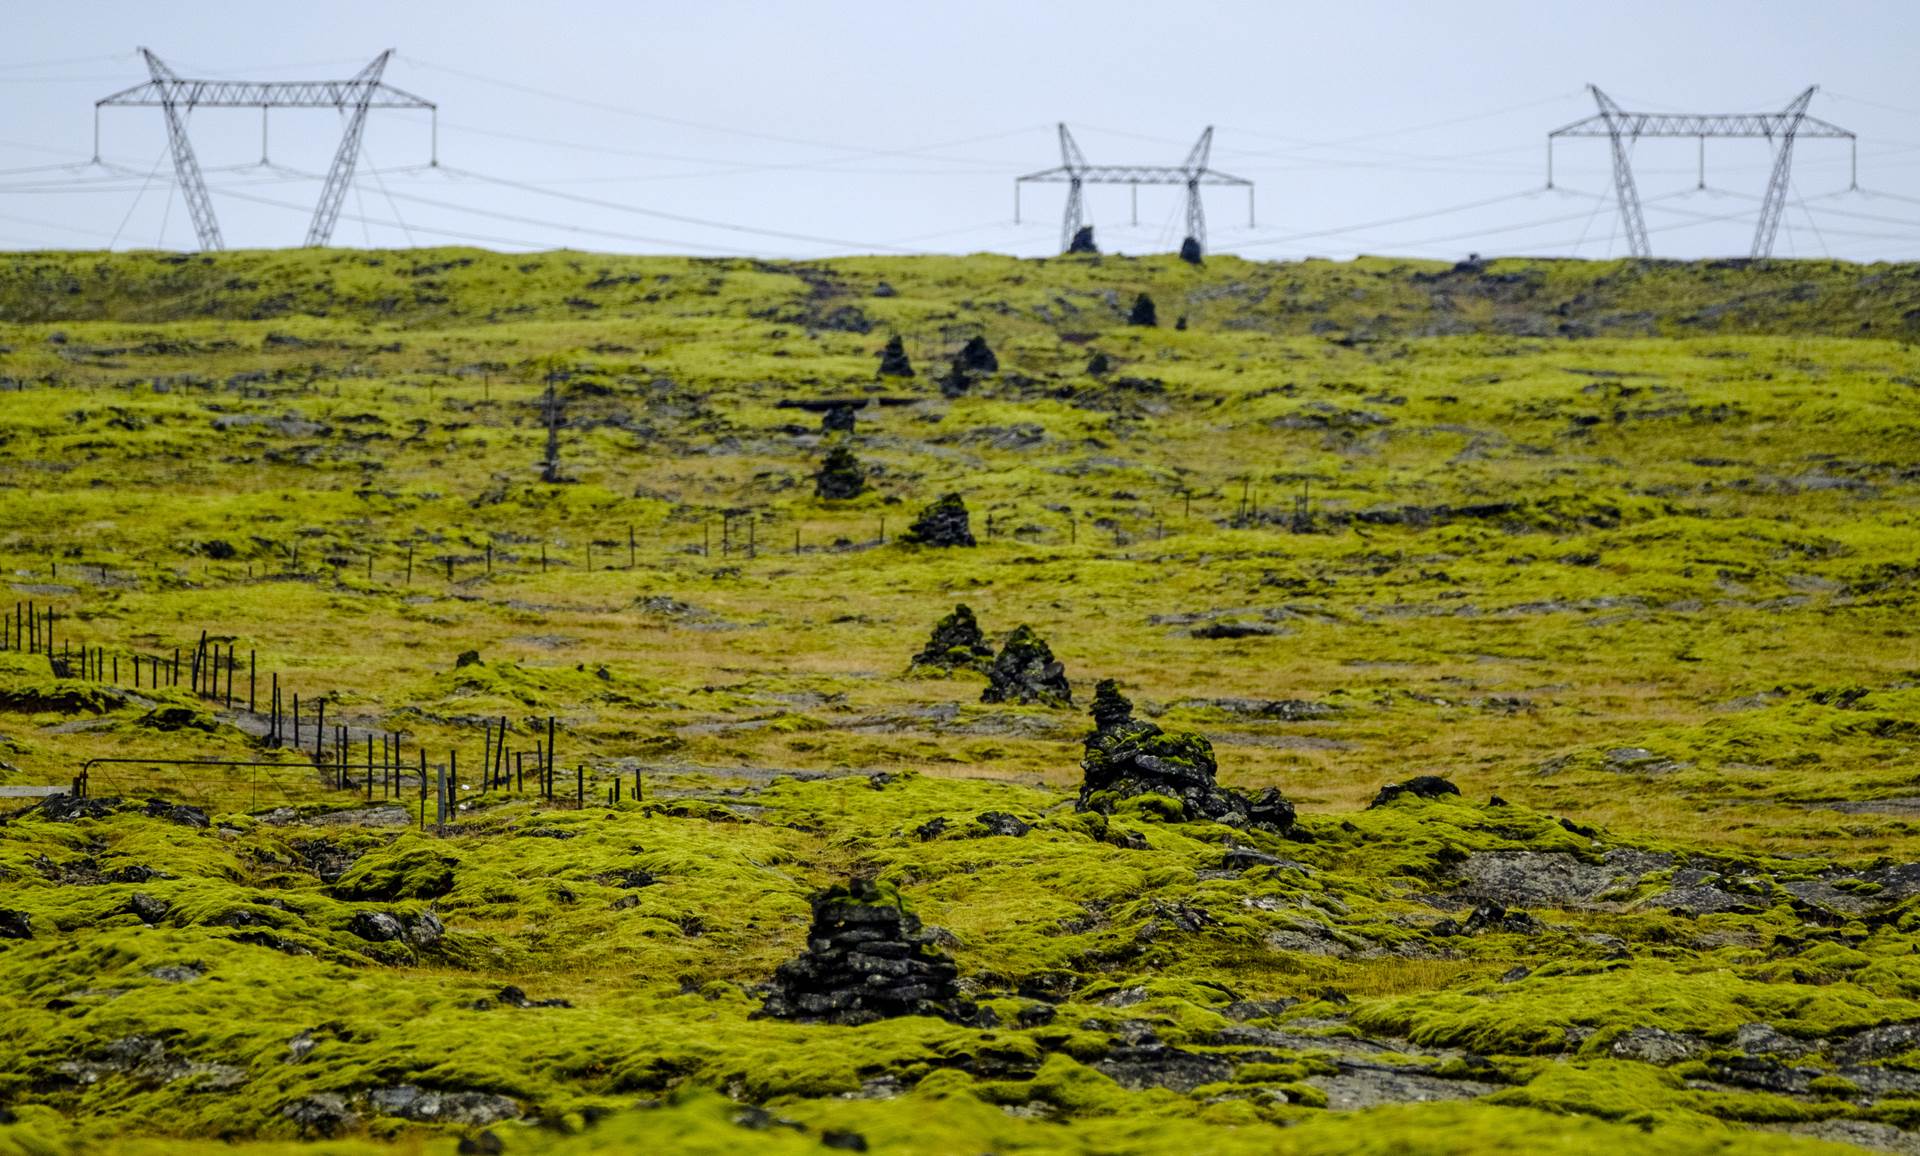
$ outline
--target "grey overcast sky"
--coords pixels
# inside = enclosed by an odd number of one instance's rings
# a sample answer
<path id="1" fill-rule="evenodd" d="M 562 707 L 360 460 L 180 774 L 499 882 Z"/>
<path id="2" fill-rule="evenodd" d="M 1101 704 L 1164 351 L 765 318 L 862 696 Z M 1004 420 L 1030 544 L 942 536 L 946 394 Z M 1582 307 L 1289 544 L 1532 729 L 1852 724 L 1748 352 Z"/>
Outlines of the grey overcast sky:
<path id="1" fill-rule="evenodd" d="M 1257 220 L 1250 228 L 1242 189 L 1207 192 L 1211 249 L 1270 259 L 1377 252 L 1452 259 L 1469 253 L 1624 254 L 1605 140 L 1570 141 L 1556 156 L 1556 189 L 1545 189 L 1545 133 L 1595 110 L 1583 85 L 1593 81 L 1631 111 L 1779 110 L 1810 83 L 1822 86 L 1809 112 L 1859 133 L 1859 188 L 1851 191 L 1845 142 L 1802 140 L 1776 254 L 1874 260 L 1920 257 L 1920 7 L 1909 0 L 1683 0 L 1265 3 L 1026 0 L 807 3 L 335 2 L 323 4 L 10 0 L 0 59 L 0 247 L 194 249 L 195 235 L 174 181 L 159 109 L 106 109 L 93 166 L 94 100 L 146 78 L 137 47 L 148 46 L 184 77 L 282 80 L 349 76 L 382 49 L 395 48 L 386 81 L 440 104 L 438 169 L 424 114 L 376 111 L 333 243 L 799 256 L 898 251 L 1049 253 L 1057 247 L 1064 187 L 1030 185 L 1015 223 L 1012 177 L 1059 163 L 1054 122 L 1067 121 L 1090 162 L 1178 164 L 1203 126 L 1216 125 L 1213 166 L 1257 182 Z M 299 245 L 343 122 L 334 110 L 276 112 L 269 120 L 265 166 L 257 111 L 200 109 L 189 123 L 229 248 Z M 1772 159 L 1765 140 L 1710 141 L 1701 191 L 1694 141 L 1641 140 L 1632 154 L 1654 250 L 1658 256 L 1745 255 Z M 1180 189 L 1142 189 L 1134 226 L 1126 188 L 1092 188 L 1088 207 L 1103 249 L 1134 253 L 1175 249 L 1183 232 Z"/>

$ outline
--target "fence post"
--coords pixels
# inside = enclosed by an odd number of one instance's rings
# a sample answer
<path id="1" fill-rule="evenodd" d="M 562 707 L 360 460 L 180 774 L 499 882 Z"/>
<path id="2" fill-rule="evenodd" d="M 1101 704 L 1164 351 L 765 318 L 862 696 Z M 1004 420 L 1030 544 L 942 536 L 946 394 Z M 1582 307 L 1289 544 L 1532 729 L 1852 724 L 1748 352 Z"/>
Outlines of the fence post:
<path id="1" fill-rule="evenodd" d="M 426 751 L 424 745 L 419 752 L 420 812 L 420 829 L 424 832 L 426 828 L 428 768 Z"/>
<path id="2" fill-rule="evenodd" d="M 249 657 L 248 702 L 248 714 L 256 714 L 256 676 L 257 672 L 256 651 L 250 648 Z M 136 667 L 136 681 L 137 679 L 137 665 Z"/>
<path id="3" fill-rule="evenodd" d="M 577 768 L 576 801 L 576 809 L 584 809 L 584 764 L 578 764 Z"/>

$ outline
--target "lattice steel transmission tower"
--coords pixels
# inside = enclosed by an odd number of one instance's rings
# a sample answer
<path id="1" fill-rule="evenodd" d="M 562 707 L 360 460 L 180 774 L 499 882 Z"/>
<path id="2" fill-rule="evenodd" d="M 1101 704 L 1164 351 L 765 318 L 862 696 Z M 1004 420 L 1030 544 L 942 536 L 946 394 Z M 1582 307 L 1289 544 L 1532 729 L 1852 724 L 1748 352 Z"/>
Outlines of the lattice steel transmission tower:
<path id="1" fill-rule="evenodd" d="M 263 154 L 267 111 L 276 108 L 332 108 L 348 116 L 346 126 L 330 167 L 304 243 L 309 247 L 328 244 L 355 169 L 368 112 L 373 109 L 427 110 L 433 116 L 433 164 L 437 165 L 437 104 L 384 83 L 381 77 L 393 50 L 384 51 L 350 80 L 271 82 L 187 79 L 179 76 L 147 48 L 141 49 L 152 79 L 95 102 L 94 159 L 99 160 L 99 110 L 112 107 L 159 107 L 163 110 L 176 175 L 202 250 L 223 250 L 224 242 L 207 187 L 187 133 L 187 116 L 196 108 L 258 108 L 262 110 Z"/>
<path id="2" fill-rule="evenodd" d="M 1615 192 L 1631 255 L 1642 259 L 1652 254 L 1630 161 L 1630 145 L 1642 137 L 1695 138 L 1699 141 L 1699 187 L 1705 188 L 1705 141 L 1710 138 L 1764 138 L 1774 144 L 1775 153 L 1770 180 L 1762 204 L 1750 252 L 1753 258 L 1769 257 L 1790 191 L 1791 161 L 1796 138 L 1844 139 L 1849 142 L 1853 163 L 1850 187 L 1857 187 L 1857 138 L 1855 133 L 1805 113 L 1818 87 L 1809 87 L 1780 112 L 1721 114 L 1627 112 L 1595 86 L 1588 86 L 1600 111 L 1595 115 L 1549 132 L 1547 186 L 1553 188 L 1553 146 L 1558 139 L 1576 137 L 1606 137 L 1610 141 Z"/>
<path id="3" fill-rule="evenodd" d="M 1061 165 L 1015 178 L 1015 223 L 1020 222 L 1021 188 L 1025 183 L 1067 183 L 1069 187 L 1062 224 L 1061 251 L 1068 252 L 1085 223 L 1083 187 L 1088 184 L 1120 184 L 1132 187 L 1132 222 L 1138 225 L 1138 188 L 1142 185 L 1184 185 L 1186 189 L 1186 236 L 1196 255 L 1206 252 L 1205 216 L 1200 189 L 1204 185 L 1245 187 L 1248 191 L 1248 225 L 1254 226 L 1254 182 L 1212 169 L 1209 164 L 1213 128 L 1208 125 L 1181 165 L 1089 165 L 1064 122 L 1058 125 Z"/>

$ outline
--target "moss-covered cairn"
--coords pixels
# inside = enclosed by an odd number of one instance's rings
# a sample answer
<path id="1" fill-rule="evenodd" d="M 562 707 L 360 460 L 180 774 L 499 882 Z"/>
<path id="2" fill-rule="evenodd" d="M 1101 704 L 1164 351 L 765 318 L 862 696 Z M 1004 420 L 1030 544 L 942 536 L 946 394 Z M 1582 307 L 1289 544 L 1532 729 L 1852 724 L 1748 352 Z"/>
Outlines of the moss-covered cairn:
<path id="1" fill-rule="evenodd" d="M 980 701 L 988 703 L 1040 704 L 1050 706 L 1070 706 L 1072 702 L 1070 685 L 1061 663 L 1055 659 L 1048 645 L 1031 627 L 1023 624 L 1010 634 L 986 671 L 989 681 Z"/>
<path id="2" fill-rule="evenodd" d="M 977 544 L 970 528 L 970 517 L 962 497 L 957 493 L 948 493 L 925 507 L 901 538 L 904 543 L 937 547 L 973 546 Z"/>
<path id="3" fill-rule="evenodd" d="M 950 672 L 956 669 L 984 669 L 993 657 L 993 651 L 970 608 L 964 604 L 959 604 L 936 624 L 924 648 L 912 658 L 913 668 L 933 668 Z"/>
<path id="4" fill-rule="evenodd" d="M 828 451 L 815 475 L 816 496 L 824 500 L 846 500 L 858 497 L 866 488 L 866 474 L 863 466 L 848 446 L 836 445 Z"/>
<path id="5" fill-rule="evenodd" d="M 958 1021 L 971 1020 L 978 1012 L 972 1003 L 958 998 L 957 969 L 952 959 L 932 945 L 932 939 L 892 886 L 872 880 L 857 878 L 819 893 L 811 899 L 812 917 L 807 953 L 778 967 L 761 1015 L 791 1020 L 856 1025 L 896 1016 L 930 1015 Z"/>
<path id="6" fill-rule="evenodd" d="M 1151 794 L 1178 800 L 1187 819 L 1208 819 L 1238 827 L 1256 827 L 1284 834 L 1293 827 L 1295 808 L 1272 787 L 1250 798 L 1216 784 L 1217 764 L 1209 741 L 1204 736 L 1186 732 L 1167 733 L 1151 722 L 1132 718 L 1132 705 L 1110 678 L 1098 682 L 1091 711 L 1097 729 L 1084 740 L 1084 779 L 1077 807 L 1082 810 L 1110 812 L 1121 798 Z"/>

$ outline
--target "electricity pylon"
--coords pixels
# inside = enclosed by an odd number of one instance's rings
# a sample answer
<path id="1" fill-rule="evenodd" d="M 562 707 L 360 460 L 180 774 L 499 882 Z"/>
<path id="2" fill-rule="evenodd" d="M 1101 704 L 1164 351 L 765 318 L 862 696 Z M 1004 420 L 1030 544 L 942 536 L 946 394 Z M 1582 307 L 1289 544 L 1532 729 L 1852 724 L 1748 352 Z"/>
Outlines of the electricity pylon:
<path id="1" fill-rule="evenodd" d="M 186 117 L 196 108 L 260 108 L 264 114 L 273 108 L 333 108 L 347 115 L 347 123 L 324 183 L 304 244 L 323 247 L 329 242 L 355 168 L 368 110 L 379 108 L 426 110 L 432 114 L 437 165 L 437 107 L 434 103 L 384 83 L 381 76 L 393 50 L 384 51 L 351 79 L 279 82 L 186 79 L 177 75 L 149 49 L 141 48 L 152 79 L 96 101 L 94 159 L 99 160 L 99 111 L 109 107 L 160 107 L 164 113 L 176 175 L 202 250 L 223 250 L 224 240 L 187 131 Z"/>
<path id="2" fill-rule="evenodd" d="M 1780 112 L 1724 114 L 1627 112 L 1594 85 L 1589 86 L 1600 112 L 1551 132 L 1548 137 L 1548 188 L 1553 187 L 1553 142 L 1566 137 L 1608 137 L 1611 146 L 1615 191 L 1630 251 L 1637 258 L 1650 257 L 1651 249 L 1630 162 L 1630 145 L 1642 137 L 1694 137 L 1700 142 L 1699 185 L 1704 188 L 1705 142 L 1708 138 L 1765 138 L 1775 145 L 1774 163 L 1750 251 L 1752 258 L 1769 257 L 1790 191 L 1791 161 L 1795 139 L 1804 137 L 1848 140 L 1854 158 L 1853 181 L 1857 188 L 1857 137 L 1853 132 L 1805 114 L 1817 87 L 1809 87 Z"/>
<path id="3" fill-rule="evenodd" d="M 1083 186 L 1087 184 L 1125 184 L 1133 190 L 1133 222 L 1138 224 L 1137 191 L 1140 185 L 1183 185 L 1186 189 L 1186 236 L 1200 254 L 1206 249 L 1205 218 L 1200 189 L 1203 185 L 1240 186 L 1248 189 L 1249 228 L 1254 224 L 1254 182 L 1212 169 L 1209 162 L 1213 127 L 1206 128 L 1182 165 L 1089 165 L 1064 122 L 1058 125 L 1061 165 L 1015 178 L 1015 222 L 1020 222 L 1020 187 L 1026 183 L 1067 183 L 1069 187 L 1062 225 L 1061 250 L 1067 252 L 1085 220 Z"/>

